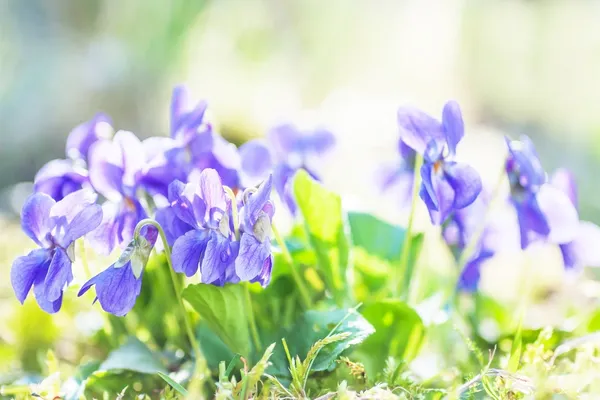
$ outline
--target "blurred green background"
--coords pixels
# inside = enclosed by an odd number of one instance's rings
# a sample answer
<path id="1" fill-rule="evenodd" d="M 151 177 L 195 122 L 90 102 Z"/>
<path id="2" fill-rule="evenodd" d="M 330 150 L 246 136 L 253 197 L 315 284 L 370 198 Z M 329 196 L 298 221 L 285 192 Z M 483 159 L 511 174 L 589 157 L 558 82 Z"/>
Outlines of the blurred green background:
<path id="1" fill-rule="evenodd" d="M 63 157 L 64 141 L 71 128 L 102 110 L 113 116 L 116 128 L 132 130 L 142 137 L 167 133 L 170 90 L 175 83 L 188 83 L 196 96 L 208 99 L 224 135 L 234 140 L 260 135 L 273 120 L 290 117 L 300 109 L 323 109 L 324 104 L 352 98 L 360 109 L 381 103 L 395 107 L 407 101 L 436 113 L 447 98 L 460 100 L 470 127 L 492 126 L 513 135 L 525 133 L 532 135 L 549 170 L 561 164 L 573 168 L 581 181 L 584 216 L 600 222 L 600 207 L 595 205 L 595 173 L 600 155 L 600 29 L 600 3 L 593 1 L 501 1 L 449 0 L 379 1 L 311 0 L 139 1 L 93 0 L 83 1 L 6 0 L 0 3 L 0 188 L 31 180 L 39 167 L 52 158 Z M 372 132 L 337 132 L 347 136 L 369 135 L 369 141 L 393 137 L 374 128 Z M 10 195 L 2 196 L 3 210 L 11 210 Z M 357 114 L 349 107 L 345 116 L 351 121 Z M 327 122 L 328 114 L 318 115 Z"/>

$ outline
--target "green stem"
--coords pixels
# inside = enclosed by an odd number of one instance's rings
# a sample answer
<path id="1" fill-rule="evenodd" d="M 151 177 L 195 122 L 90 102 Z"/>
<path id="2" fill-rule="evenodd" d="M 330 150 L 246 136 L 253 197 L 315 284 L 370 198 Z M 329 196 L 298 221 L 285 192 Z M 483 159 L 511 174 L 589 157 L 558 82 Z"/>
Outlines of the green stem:
<path id="1" fill-rule="evenodd" d="M 252 304 L 251 299 L 249 288 L 249 284 L 245 284 L 245 293 L 247 306 L 249 309 L 249 318 L 251 333 L 255 348 L 258 352 L 262 350 L 262 346 L 256 323 L 254 311 Z"/>
<path id="2" fill-rule="evenodd" d="M 193 332 L 192 325 L 185 307 L 181 294 L 182 290 L 173 267 L 170 249 L 164 231 L 159 223 L 151 219 L 144 219 L 137 224 L 134 233 L 134 241 L 140 236 L 140 232 L 143 226 L 148 225 L 154 226 L 158 231 L 162 240 L 172 282 L 178 303 L 184 322 L 186 332 L 196 359 L 196 372 L 198 375 L 199 387 L 202 387 L 202 383 L 209 374 L 208 368 L 206 364 L 206 360 L 203 355 L 198 342 Z"/>
<path id="3" fill-rule="evenodd" d="M 291 272 L 300 293 L 300 296 L 305 309 L 310 309 L 312 304 L 311 298 L 309 292 L 302 279 L 298 271 L 295 267 L 293 259 L 283 239 L 274 224 L 272 224 L 272 231 L 276 241 L 281 251 L 287 262 L 290 266 Z"/>
<path id="4" fill-rule="evenodd" d="M 414 178 L 412 191 L 411 208 L 404 240 L 400 262 L 398 270 L 403 276 L 401 282 L 398 273 L 395 274 L 394 290 L 401 286 L 400 295 L 405 299 L 409 297 L 410 284 L 414 273 L 414 263 L 409 263 L 413 237 L 413 226 L 418 196 L 419 189 L 421 182 L 420 170 L 423 163 L 423 157 L 419 154 L 417 154 L 415 159 L 414 172 Z"/>

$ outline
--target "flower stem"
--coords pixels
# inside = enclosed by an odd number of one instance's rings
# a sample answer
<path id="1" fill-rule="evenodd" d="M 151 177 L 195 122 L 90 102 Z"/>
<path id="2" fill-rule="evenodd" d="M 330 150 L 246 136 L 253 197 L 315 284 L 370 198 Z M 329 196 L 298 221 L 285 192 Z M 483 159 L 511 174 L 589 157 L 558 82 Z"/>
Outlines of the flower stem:
<path id="1" fill-rule="evenodd" d="M 290 265 L 291 272 L 300 293 L 300 296 L 305 309 L 310 309 L 312 303 L 311 298 L 309 292 L 302 279 L 300 275 L 298 270 L 295 268 L 293 259 L 283 239 L 274 224 L 272 224 L 272 231 L 275 237 L 275 239 L 288 264 Z"/>
<path id="2" fill-rule="evenodd" d="M 238 210 L 236 197 L 231 188 L 227 187 L 228 186 L 223 186 L 223 188 L 227 196 L 230 197 L 232 206 L 232 214 L 234 230 L 236 240 L 240 240 L 239 221 L 238 214 Z"/>
<path id="3" fill-rule="evenodd" d="M 197 387 L 202 387 L 202 383 L 209 374 L 208 368 L 206 364 L 206 360 L 203 355 L 197 340 L 193 332 L 192 325 L 185 307 L 181 294 L 182 290 L 173 267 L 170 249 L 164 231 L 159 223 L 151 219 L 144 219 L 137 224 L 134 234 L 135 241 L 140 235 L 141 228 L 146 225 L 151 225 L 157 228 L 164 246 L 164 250 L 170 272 L 172 282 L 178 303 L 184 322 L 186 332 L 196 359 L 196 367 L 195 371 L 197 376 L 192 378 L 191 386 L 194 384 L 193 379 L 198 378 Z"/>
<path id="4" fill-rule="evenodd" d="M 262 346 L 258 332 L 254 311 L 251 300 L 250 292 L 249 288 L 249 284 L 245 284 L 245 293 L 247 306 L 249 309 L 249 320 L 252 338 L 257 352 L 259 352 L 262 350 Z"/>
<path id="5" fill-rule="evenodd" d="M 413 236 L 413 227 L 419 189 L 421 182 L 420 170 L 423 163 L 423 155 L 417 154 L 415 158 L 413 187 L 412 190 L 411 207 L 404 242 L 402 246 L 402 252 L 400 261 L 398 271 L 395 275 L 394 286 L 394 291 L 401 286 L 400 295 L 405 299 L 409 297 L 410 284 L 414 273 L 414 263 L 410 263 L 409 257 L 410 258 Z M 402 278 L 397 274 L 403 274 Z"/>

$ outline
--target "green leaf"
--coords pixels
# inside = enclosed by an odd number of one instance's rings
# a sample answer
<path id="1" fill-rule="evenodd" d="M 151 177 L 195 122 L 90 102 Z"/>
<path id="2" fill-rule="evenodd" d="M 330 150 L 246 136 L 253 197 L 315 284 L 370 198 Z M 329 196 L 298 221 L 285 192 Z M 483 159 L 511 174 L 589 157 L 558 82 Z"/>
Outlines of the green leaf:
<path id="1" fill-rule="evenodd" d="M 125 344 L 110 353 L 107 358 L 98 369 L 101 371 L 122 370 L 126 370 L 149 374 L 155 374 L 159 372 L 167 373 L 163 364 L 157 354 L 152 351 L 143 343 L 136 338 L 130 337 Z"/>
<path id="2" fill-rule="evenodd" d="M 222 287 L 206 284 L 197 284 L 188 286 L 183 292 L 183 298 L 188 301 L 209 327 L 233 353 L 238 353 L 247 358 L 250 356 L 251 346 L 247 315 L 247 305 L 245 301 L 244 289 L 242 285 L 230 284 Z"/>
<path id="3" fill-rule="evenodd" d="M 302 359 L 306 358 L 311 348 L 316 342 L 325 338 L 331 333 L 335 334 L 348 333 L 348 337 L 325 346 L 320 350 L 311 368 L 312 371 L 322 371 L 330 369 L 334 364 L 336 359 L 347 349 L 360 343 L 374 332 L 373 326 L 356 311 L 336 309 L 331 311 L 307 311 L 301 317 L 290 329 L 282 330 L 276 339 L 278 344 L 271 359 L 273 364 L 268 370 L 271 374 L 280 376 L 289 377 L 288 362 L 280 339 L 285 338 L 292 357 L 298 356 Z M 334 329 L 341 321 L 341 325 Z"/>
<path id="4" fill-rule="evenodd" d="M 174 389 L 179 393 L 184 396 L 187 396 L 187 390 L 181 385 L 175 381 L 170 377 L 162 372 L 158 372 L 158 375 L 167 383 Z"/>
<path id="5" fill-rule="evenodd" d="M 236 356 L 219 337 L 208 327 L 206 323 L 202 323 L 198 326 L 197 333 L 197 337 L 202 350 L 203 354 L 206 359 L 209 368 L 214 371 L 218 370 L 219 364 L 222 361 L 228 362 Z"/>
<path id="6" fill-rule="evenodd" d="M 349 212 L 348 218 L 354 246 L 363 248 L 369 255 L 378 257 L 379 259 L 392 262 L 396 262 L 400 259 L 402 252 L 402 245 L 404 242 L 406 234 L 405 229 L 388 223 L 379 219 L 372 215 L 364 213 L 354 212 Z"/>
<path id="7" fill-rule="evenodd" d="M 308 239 L 316 254 L 318 267 L 324 278 L 337 304 L 341 305 L 350 299 L 350 292 L 352 279 L 352 270 L 350 264 L 350 245 L 346 227 L 345 215 L 342 210 L 340 197 L 324 188 L 321 184 L 312 179 L 306 171 L 300 169 L 294 177 L 294 191 L 299 209 L 304 218 Z"/>
<path id="8" fill-rule="evenodd" d="M 364 317 L 375 329 L 375 333 L 368 338 L 360 347 L 360 351 L 367 359 L 365 365 L 367 365 L 370 373 L 376 373 L 383 370 L 387 357 L 392 356 L 407 362 L 415 357 L 423 340 L 425 331 L 423 323 L 417 312 L 405 303 L 398 300 L 385 300 L 363 306 L 361 312 Z"/>

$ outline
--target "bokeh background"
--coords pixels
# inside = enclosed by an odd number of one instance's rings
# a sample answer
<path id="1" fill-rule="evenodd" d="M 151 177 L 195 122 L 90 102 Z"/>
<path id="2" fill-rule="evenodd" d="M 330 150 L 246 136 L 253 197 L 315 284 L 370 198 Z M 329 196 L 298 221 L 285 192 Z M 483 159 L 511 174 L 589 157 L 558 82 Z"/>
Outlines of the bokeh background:
<path id="1" fill-rule="evenodd" d="M 197 97 L 207 99 L 224 136 L 238 143 L 251 136 L 261 136 L 273 122 L 308 118 L 331 126 L 340 137 L 341 150 L 332 162 L 342 173 L 332 179 L 341 191 L 351 175 L 353 185 L 371 178 L 370 166 L 393 153 L 396 131 L 394 127 L 395 108 L 408 102 L 438 115 L 445 100 L 453 98 L 461 102 L 471 137 L 492 131 L 517 136 L 522 133 L 531 135 L 549 172 L 561 164 L 572 168 L 580 180 L 582 217 L 600 222 L 600 206 L 595 200 L 597 171 L 600 166 L 600 31 L 600 3 L 593 1 L 504 1 L 448 0 L 378 1 L 312 0 L 138 1 L 94 0 L 84 1 L 9 0 L 0 2 L 0 166 L 1 210 L 9 215 L 20 208 L 20 197 L 12 185 L 32 180 L 36 171 L 50 159 L 64 157 L 64 141 L 71 128 L 102 110 L 112 116 L 116 128 L 130 130 L 142 137 L 167 134 L 170 91 L 174 84 L 187 83 Z M 501 141 L 478 140 L 475 151 L 490 154 L 500 151 Z"/>

